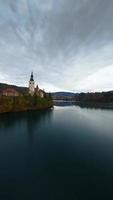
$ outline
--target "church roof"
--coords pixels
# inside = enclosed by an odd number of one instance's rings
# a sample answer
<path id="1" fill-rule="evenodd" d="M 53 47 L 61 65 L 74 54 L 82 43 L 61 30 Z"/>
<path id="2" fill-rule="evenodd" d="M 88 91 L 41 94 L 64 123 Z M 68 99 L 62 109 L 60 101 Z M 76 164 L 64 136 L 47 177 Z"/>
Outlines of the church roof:
<path id="1" fill-rule="evenodd" d="M 31 74 L 30 81 L 34 81 L 33 72 Z"/>
<path id="2" fill-rule="evenodd" d="M 15 95 L 15 93 L 19 95 L 20 94 L 16 89 L 12 88 L 7 88 L 2 91 L 3 95 L 5 93 L 14 93 Z"/>

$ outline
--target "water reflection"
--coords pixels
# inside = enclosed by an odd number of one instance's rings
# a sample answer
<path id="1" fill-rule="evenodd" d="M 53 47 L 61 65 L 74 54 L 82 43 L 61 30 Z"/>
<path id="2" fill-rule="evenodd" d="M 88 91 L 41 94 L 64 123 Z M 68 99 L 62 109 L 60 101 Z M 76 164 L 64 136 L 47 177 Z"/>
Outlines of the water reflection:
<path id="1" fill-rule="evenodd" d="M 15 113 L 11 113 L 0 115 L 0 133 L 4 133 L 8 135 L 10 134 L 10 135 L 14 133 L 17 134 L 17 133 L 20 134 L 20 138 L 22 133 L 25 135 L 27 132 L 27 136 L 30 144 L 32 144 L 34 140 L 34 136 L 36 131 L 38 131 L 39 127 L 43 124 L 47 123 L 47 122 L 49 123 L 52 117 L 53 110 L 51 109 L 47 109 L 49 110 L 41 111 L 33 111 L 25 112 Z"/>
<path id="2" fill-rule="evenodd" d="M 53 109 L 47 109 L 49 110 L 41 111 L 33 111 L 23 112 L 13 113 L 1 114 L 0 117 L 0 127 L 5 127 L 5 128 L 14 126 L 14 124 L 18 122 L 19 123 L 23 122 L 23 121 L 27 122 L 29 128 L 31 124 L 31 127 L 34 126 L 38 123 L 40 123 L 41 120 L 45 120 L 44 121 L 49 118 L 51 118 L 52 110 Z"/>
<path id="3" fill-rule="evenodd" d="M 91 102 L 82 102 L 68 101 L 58 100 L 54 100 L 54 105 L 60 107 L 74 106 L 72 105 L 78 106 L 82 108 L 87 108 L 102 109 L 113 109 L 113 103 L 105 103 Z"/>
<path id="4" fill-rule="evenodd" d="M 77 105 L 81 107 L 82 108 L 88 108 L 101 109 L 113 109 L 113 103 L 100 103 L 96 102 L 98 103 L 94 102 L 75 102 L 76 107 Z"/>
<path id="5" fill-rule="evenodd" d="M 55 100 L 54 103 L 55 106 L 63 107 L 67 106 L 71 106 L 75 104 L 75 102 L 73 101 L 67 101 L 59 100 Z"/>
<path id="6" fill-rule="evenodd" d="M 61 102 L 61 104 L 54 107 L 54 110 L 40 111 L 34 111 L 26 113 L 17 113 L 1 115 L 0 119 L 0 189 L 0 199 L 21 199 L 58 200 L 73 200 L 77 199 L 82 200 L 109 199 L 113 199 L 112 187 L 113 183 L 113 161 L 112 157 L 113 153 L 113 110 L 93 109 L 76 105 L 72 105 L 71 102 Z M 4 191 L 5 198 L 2 197 L 1 191 Z"/>

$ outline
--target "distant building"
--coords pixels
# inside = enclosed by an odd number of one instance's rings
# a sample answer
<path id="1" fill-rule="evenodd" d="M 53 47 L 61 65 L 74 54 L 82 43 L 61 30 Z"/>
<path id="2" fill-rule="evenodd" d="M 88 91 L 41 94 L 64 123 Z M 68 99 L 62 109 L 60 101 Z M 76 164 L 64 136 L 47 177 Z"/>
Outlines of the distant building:
<path id="1" fill-rule="evenodd" d="M 16 89 L 12 88 L 6 88 L 8 89 L 4 89 L 2 92 L 2 96 L 12 96 L 10 97 L 16 96 L 14 97 L 20 96 L 20 94 Z"/>
<path id="2" fill-rule="evenodd" d="M 45 92 L 38 87 L 38 84 L 35 89 L 35 83 L 33 75 L 33 73 L 32 71 L 29 83 L 29 94 L 32 96 L 35 94 L 40 97 L 43 98 L 44 98 L 44 96 Z"/>
<path id="3" fill-rule="evenodd" d="M 35 91 L 35 84 L 33 74 L 33 73 L 32 71 L 29 83 L 29 93 L 32 97 L 34 95 Z"/>
<path id="4" fill-rule="evenodd" d="M 44 91 L 40 89 L 39 91 L 39 95 L 41 98 L 45 98 L 44 97 L 45 92 Z"/>
<path id="5" fill-rule="evenodd" d="M 39 89 L 38 84 L 35 90 L 35 94 L 40 97 L 43 98 L 44 98 L 44 96 L 45 92 L 43 90 Z"/>
<path id="6" fill-rule="evenodd" d="M 7 84 L 7 88 L 5 85 L 5 89 L 1 89 L 0 92 L 0 96 L 16 97 L 19 96 L 27 96 L 29 95 L 33 96 L 35 95 L 39 97 L 44 98 L 45 96 L 45 91 L 39 88 L 37 84 L 36 89 L 35 87 L 35 83 L 33 73 L 32 71 L 31 74 L 29 82 L 29 88 L 23 88 L 15 86 L 14 87 L 9 85 L 9 87 Z"/>

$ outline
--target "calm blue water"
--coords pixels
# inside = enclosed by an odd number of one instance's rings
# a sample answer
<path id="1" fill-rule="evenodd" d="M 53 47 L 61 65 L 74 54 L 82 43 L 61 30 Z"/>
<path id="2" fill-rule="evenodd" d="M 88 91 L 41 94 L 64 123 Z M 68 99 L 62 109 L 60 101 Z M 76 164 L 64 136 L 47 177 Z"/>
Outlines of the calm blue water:
<path id="1" fill-rule="evenodd" d="M 43 111 L 36 111 L 27 113 L 9 114 L 1 115 L 0 118 L 0 200 L 42 200 L 104 200 L 113 200 L 113 110 L 82 108 L 78 106 L 70 105 L 61 106 L 56 106 L 53 110 Z"/>

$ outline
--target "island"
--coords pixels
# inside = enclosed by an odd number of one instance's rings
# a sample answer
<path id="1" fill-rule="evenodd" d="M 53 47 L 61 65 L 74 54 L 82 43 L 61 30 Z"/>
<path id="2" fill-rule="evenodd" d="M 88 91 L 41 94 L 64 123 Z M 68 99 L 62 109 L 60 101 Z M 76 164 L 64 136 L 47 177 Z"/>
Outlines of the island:
<path id="1" fill-rule="evenodd" d="M 35 83 L 33 75 L 33 73 L 32 71 L 29 83 L 29 87 L 18 87 L 14 85 L 0 84 L 0 113 L 18 112 L 23 111 L 37 110 L 48 109 L 53 107 L 53 103 L 51 95 L 38 87 L 38 84 L 35 88 Z"/>

